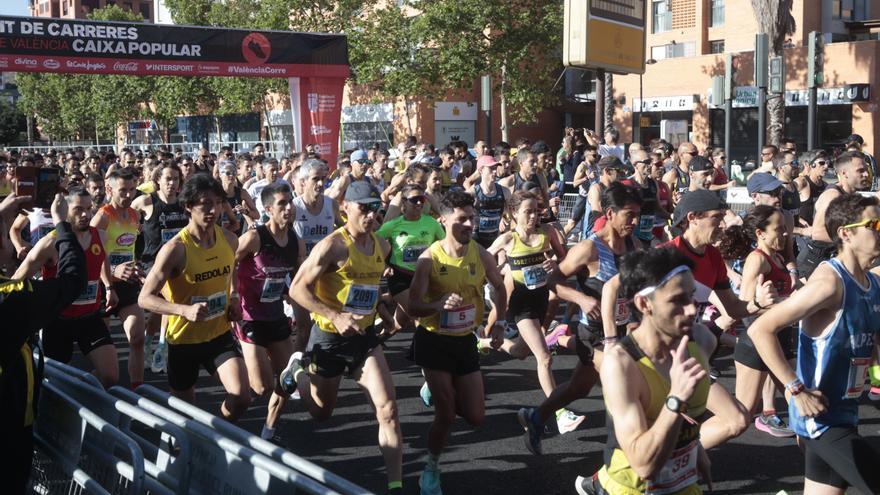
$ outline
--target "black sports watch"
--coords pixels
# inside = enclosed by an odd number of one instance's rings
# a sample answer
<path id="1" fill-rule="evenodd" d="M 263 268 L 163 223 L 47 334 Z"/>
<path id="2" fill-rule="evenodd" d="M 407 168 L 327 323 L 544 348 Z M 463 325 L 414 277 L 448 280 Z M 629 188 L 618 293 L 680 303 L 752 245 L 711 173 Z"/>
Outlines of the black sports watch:
<path id="1" fill-rule="evenodd" d="M 688 408 L 686 402 L 681 400 L 677 397 L 671 395 L 666 398 L 665 404 L 666 408 L 673 412 L 677 414 L 684 413 L 686 412 Z"/>

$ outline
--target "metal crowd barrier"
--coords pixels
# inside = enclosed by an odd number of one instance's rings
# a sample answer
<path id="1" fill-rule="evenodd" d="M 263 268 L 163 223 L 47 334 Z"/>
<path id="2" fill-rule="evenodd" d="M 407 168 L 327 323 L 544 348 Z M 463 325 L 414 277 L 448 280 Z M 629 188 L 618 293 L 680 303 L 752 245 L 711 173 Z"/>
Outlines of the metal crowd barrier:
<path id="1" fill-rule="evenodd" d="M 33 493 L 157 494 L 162 495 L 182 494 L 209 495 L 217 493 L 261 494 L 370 495 L 368 491 L 285 450 L 204 411 L 150 386 L 139 387 L 137 394 L 121 387 L 104 390 L 93 375 L 47 358 L 35 429 L 35 456 L 31 474 Z"/>
<path id="2" fill-rule="evenodd" d="M 578 193 L 566 193 L 561 196 L 559 204 L 557 217 L 562 225 L 565 225 L 567 221 L 572 219 L 574 207 L 578 197 Z"/>

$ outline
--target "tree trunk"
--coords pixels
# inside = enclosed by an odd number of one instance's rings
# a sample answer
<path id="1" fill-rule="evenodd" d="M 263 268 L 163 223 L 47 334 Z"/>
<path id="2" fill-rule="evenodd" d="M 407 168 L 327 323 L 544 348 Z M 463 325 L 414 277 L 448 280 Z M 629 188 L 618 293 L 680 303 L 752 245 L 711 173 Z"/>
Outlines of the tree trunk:
<path id="1" fill-rule="evenodd" d="M 506 68 L 506 64 L 503 64 L 501 74 L 501 85 L 500 106 L 501 140 L 509 143 L 507 119 L 508 119 L 505 94 Z M 492 146 L 492 143 L 485 143 L 489 146 Z"/>
<path id="2" fill-rule="evenodd" d="M 779 95 L 773 94 L 768 94 L 767 101 L 767 127 L 766 131 L 767 143 L 779 147 L 784 133 L 784 101 L 784 93 Z M 784 50 L 779 50 L 779 52 L 775 52 L 771 49 L 770 57 L 783 56 L 783 65 L 785 62 Z"/>
<path id="3" fill-rule="evenodd" d="M 603 133 L 613 129 L 614 107 L 615 103 L 613 95 L 613 74 L 606 72 L 605 77 L 604 98 L 605 102 L 604 109 L 604 126 Z"/>

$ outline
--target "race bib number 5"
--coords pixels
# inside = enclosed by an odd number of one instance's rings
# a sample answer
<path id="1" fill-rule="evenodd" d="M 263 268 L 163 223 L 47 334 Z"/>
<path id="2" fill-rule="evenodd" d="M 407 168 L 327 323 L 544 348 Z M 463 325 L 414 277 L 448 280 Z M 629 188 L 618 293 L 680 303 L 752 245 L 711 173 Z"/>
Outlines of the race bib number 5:
<path id="1" fill-rule="evenodd" d="M 203 303 L 207 303 L 207 315 L 205 320 L 212 320 L 224 314 L 227 308 L 227 293 L 225 292 L 219 292 L 206 297 L 204 296 L 192 296 L 192 304 Z"/>
<path id="2" fill-rule="evenodd" d="M 372 313 L 377 303 L 379 294 L 379 285 L 352 284 L 349 289 L 342 311 L 360 315 L 368 315 Z"/>
<path id="3" fill-rule="evenodd" d="M 441 312 L 440 321 L 440 333 L 460 333 L 468 331 L 474 327 L 476 309 L 474 305 L 468 305 Z"/>

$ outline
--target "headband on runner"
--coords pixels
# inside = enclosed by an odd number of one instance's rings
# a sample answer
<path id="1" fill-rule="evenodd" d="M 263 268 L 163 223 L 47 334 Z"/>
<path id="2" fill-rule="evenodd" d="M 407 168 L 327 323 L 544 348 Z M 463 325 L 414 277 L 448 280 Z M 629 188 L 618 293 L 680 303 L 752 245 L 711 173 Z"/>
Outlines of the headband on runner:
<path id="1" fill-rule="evenodd" d="M 681 273 L 686 271 L 690 271 L 689 267 L 685 265 L 679 265 L 670 271 L 655 285 L 646 287 L 636 293 L 637 296 L 642 296 L 644 297 L 649 295 L 659 288 L 666 284 L 670 280 L 677 275 Z"/>

